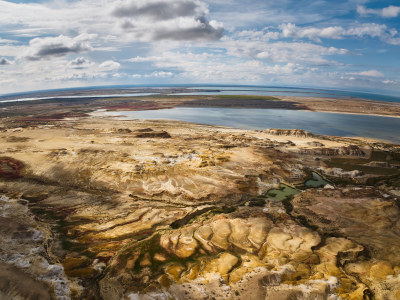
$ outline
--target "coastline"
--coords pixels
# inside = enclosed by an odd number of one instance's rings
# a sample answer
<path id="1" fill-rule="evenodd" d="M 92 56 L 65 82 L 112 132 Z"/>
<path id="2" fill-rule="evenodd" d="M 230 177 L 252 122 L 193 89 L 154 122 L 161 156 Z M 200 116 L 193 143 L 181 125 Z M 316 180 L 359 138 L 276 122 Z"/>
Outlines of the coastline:
<path id="1" fill-rule="evenodd" d="M 278 97 L 251 95 L 171 95 L 172 90 L 165 89 L 162 94 L 153 95 L 106 98 L 99 97 L 67 98 L 8 103 L 0 104 L 0 116 L 4 121 L 4 128 L 10 127 L 21 127 L 54 124 L 60 121 L 87 116 L 97 111 L 102 110 L 110 112 L 137 111 L 139 118 L 147 111 L 157 111 L 154 116 L 147 114 L 143 119 L 169 119 L 220 126 L 225 126 L 246 129 L 285 128 L 297 128 L 319 134 L 335 136 L 364 136 L 398 144 L 398 134 L 392 130 L 399 127 L 398 121 L 400 117 L 400 103 L 373 101 L 375 100 L 301 97 Z M 178 117 L 175 112 L 164 114 L 161 110 L 174 108 L 178 109 L 187 108 L 191 109 L 192 118 L 184 117 L 184 111 Z M 362 118 L 355 123 L 347 115 L 384 118 L 376 125 L 369 125 L 369 120 Z M 220 121 L 211 108 L 220 109 L 230 109 L 230 118 Z M 328 113 L 338 117 L 325 117 L 322 115 L 304 115 L 299 112 Z M 199 115 L 205 108 L 204 116 L 207 120 L 203 123 Z M 231 109 L 243 109 L 243 114 Z M 265 110 L 265 116 L 263 112 L 257 112 L 258 109 Z M 249 114 L 253 110 L 254 116 Z M 267 117 L 270 121 L 263 121 Z M 150 90 L 140 90 L 144 92 Z"/>
<path id="2" fill-rule="evenodd" d="M 351 115 L 370 116 L 382 117 L 389 118 L 400 118 L 400 115 L 391 115 L 377 114 L 373 114 L 358 112 L 348 112 L 334 111 L 316 110 L 305 110 L 308 111 L 314 112 L 329 113 L 338 114 Z"/>

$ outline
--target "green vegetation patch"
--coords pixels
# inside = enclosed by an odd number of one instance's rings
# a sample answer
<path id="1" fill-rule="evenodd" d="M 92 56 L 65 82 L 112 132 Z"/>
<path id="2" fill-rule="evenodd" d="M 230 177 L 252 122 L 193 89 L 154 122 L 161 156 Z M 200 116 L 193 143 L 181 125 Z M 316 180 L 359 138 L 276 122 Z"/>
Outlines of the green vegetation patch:
<path id="1" fill-rule="evenodd" d="M 269 200 L 278 201 L 282 201 L 299 193 L 300 191 L 297 189 L 292 187 L 285 184 L 280 184 L 280 185 L 279 189 L 272 189 L 268 191 L 266 195 Z"/>
<path id="2" fill-rule="evenodd" d="M 246 100 L 279 100 L 281 99 L 272 96 L 268 96 L 250 95 L 215 95 L 217 96 L 212 96 L 218 99 L 229 99 Z"/>

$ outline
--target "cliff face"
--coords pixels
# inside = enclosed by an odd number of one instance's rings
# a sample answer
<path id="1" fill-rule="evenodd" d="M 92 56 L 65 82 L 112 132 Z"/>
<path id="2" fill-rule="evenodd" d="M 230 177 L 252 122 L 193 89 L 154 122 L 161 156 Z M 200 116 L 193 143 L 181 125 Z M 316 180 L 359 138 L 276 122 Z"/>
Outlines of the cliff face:
<path id="1" fill-rule="evenodd" d="M 358 146 L 354 145 L 350 145 L 350 146 L 334 148 L 320 148 L 306 149 L 302 149 L 299 151 L 303 154 L 313 155 L 332 156 L 347 156 L 366 157 L 367 153 L 362 149 Z"/>

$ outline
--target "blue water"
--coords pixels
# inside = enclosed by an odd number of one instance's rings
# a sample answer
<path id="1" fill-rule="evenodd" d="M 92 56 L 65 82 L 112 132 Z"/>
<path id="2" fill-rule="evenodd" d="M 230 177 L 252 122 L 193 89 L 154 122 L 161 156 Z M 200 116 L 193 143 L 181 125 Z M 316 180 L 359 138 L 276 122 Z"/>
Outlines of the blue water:
<path id="1" fill-rule="evenodd" d="M 20 98 L 8 100 L 1 100 L 0 98 L 0 103 L 20 102 L 31 101 L 45 100 L 56 99 L 69 99 L 100 98 L 108 98 L 129 97 L 138 97 L 149 96 L 159 94 L 157 93 L 131 93 L 129 94 L 117 94 L 95 95 L 81 95 L 67 96 L 45 97 L 40 97 L 24 98 Z"/>
<path id="2" fill-rule="evenodd" d="M 303 88 L 281 87 L 262 87 L 236 86 L 202 86 L 200 87 L 195 87 L 194 90 L 209 90 L 206 92 L 197 92 L 197 91 L 185 93 L 180 93 L 175 95 L 254 95 L 277 96 L 287 96 L 310 97 L 333 98 L 349 99 L 356 98 L 388 102 L 396 102 L 400 103 L 400 97 L 387 95 L 376 94 L 363 92 L 347 91 L 333 90 L 321 89 Z"/>
<path id="3" fill-rule="evenodd" d="M 166 119 L 183 121 L 204 124 L 225 126 L 242 129 L 258 129 L 262 130 L 271 128 L 292 129 L 302 129 L 317 134 L 340 136 L 357 137 L 355 136 L 373 138 L 395 143 L 400 144 L 400 118 L 385 117 L 364 115 L 357 115 L 303 111 L 276 109 L 220 108 L 175 108 L 171 109 L 140 111 L 109 111 L 96 113 L 93 115 L 119 116 L 129 119 Z"/>
<path id="4" fill-rule="evenodd" d="M 165 85 L 161 86 L 151 85 L 123 85 L 119 86 L 107 86 L 76 88 L 42 91 L 39 93 L 53 92 L 74 91 L 104 89 L 102 90 L 121 88 L 130 88 L 134 89 L 141 88 L 146 88 L 153 89 L 156 94 L 158 89 L 163 88 L 175 87 L 192 89 L 195 91 L 188 93 L 184 93 L 184 95 L 239 95 L 256 95 L 279 96 L 292 96 L 315 97 L 358 98 L 388 102 L 396 102 L 400 103 L 400 96 L 394 95 L 387 95 L 355 91 L 346 91 L 326 89 L 289 87 L 271 86 L 249 86 L 205 85 Z M 34 97 L 29 97 L 30 94 L 37 94 L 38 91 L 34 92 L 27 92 L 16 94 L 17 93 L 0 96 L 0 102 L 3 100 L 12 100 L 10 99 L 21 100 Z M 200 89 L 208 90 L 208 92 L 195 92 Z M 102 97 L 115 96 L 111 91 L 110 95 L 102 95 Z M 51 97 L 43 97 L 39 99 L 48 99 Z M 139 93 L 134 96 L 141 96 Z M 132 95 L 130 94 L 126 94 L 125 96 Z M 52 96 L 51 98 L 56 98 Z"/>

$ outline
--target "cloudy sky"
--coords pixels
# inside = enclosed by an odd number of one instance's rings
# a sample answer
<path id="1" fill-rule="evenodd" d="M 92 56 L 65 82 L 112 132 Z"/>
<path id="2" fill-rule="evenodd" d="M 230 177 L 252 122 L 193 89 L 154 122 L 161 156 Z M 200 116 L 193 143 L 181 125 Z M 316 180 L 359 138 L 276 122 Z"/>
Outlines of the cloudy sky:
<path id="1" fill-rule="evenodd" d="M 337 88 L 351 90 L 384 90 L 392 94 L 400 94 L 400 4 L 398 0 L 389 1 L 347 0 L 181 0 L 30 0 L 0 1 L 0 94 L 23 91 L 80 86 L 127 84 L 174 84 L 199 83 L 267 85 Z"/>

